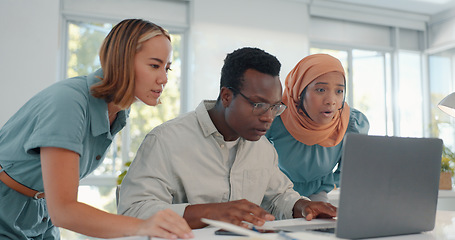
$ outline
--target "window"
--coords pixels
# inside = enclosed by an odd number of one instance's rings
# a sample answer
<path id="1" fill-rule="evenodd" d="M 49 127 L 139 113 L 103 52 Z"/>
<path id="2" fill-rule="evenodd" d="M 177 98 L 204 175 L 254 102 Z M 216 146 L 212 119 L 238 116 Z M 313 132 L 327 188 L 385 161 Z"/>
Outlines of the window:
<path id="1" fill-rule="evenodd" d="M 428 99 L 428 90 L 423 69 L 423 51 L 425 47 L 425 37 L 424 18 L 407 21 L 408 16 L 403 16 L 392 18 L 381 9 L 370 9 L 372 17 L 367 17 L 358 14 L 363 10 L 359 5 L 352 9 L 336 5 L 330 6 L 320 6 L 315 3 L 310 10 L 311 20 L 309 35 L 310 43 L 310 53 L 325 52 L 339 58 L 347 71 L 347 102 L 353 107 L 363 112 L 368 118 L 370 122 L 370 135 L 387 135 L 409 137 L 420 137 L 429 135 L 429 113 L 428 104 L 424 104 Z M 326 10 L 333 8 L 338 14 L 333 17 L 333 11 Z M 343 56 L 338 55 L 342 52 Z"/>
<path id="2" fill-rule="evenodd" d="M 389 113 L 387 103 L 388 92 L 390 91 L 387 87 L 390 77 L 387 73 L 388 62 L 390 58 L 389 53 L 374 51 L 359 50 L 353 49 L 352 54 L 353 58 L 352 63 L 352 69 L 353 87 L 352 91 L 353 99 L 353 107 L 358 109 L 366 115 L 370 123 L 370 127 L 369 134 L 374 135 L 386 135 L 391 131 L 392 127 L 388 119 Z"/>
<path id="3" fill-rule="evenodd" d="M 338 19 L 317 14 L 312 16 L 309 35 L 310 39 L 310 53 L 327 53 L 339 59 L 346 69 L 347 87 L 347 104 L 359 110 L 366 115 L 370 123 L 370 135 L 385 135 L 409 137 L 421 137 L 429 134 L 428 115 L 423 113 L 428 111 L 426 103 L 427 89 L 424 83 L 422 63 L 424 32 L 418 28 L 407 28 L 385 25 L 380 22 L 375 24 Z M 334 27 L 339 25 L 339 31 Z"/>
<path id="4" fill-rule="evenodd" d="M 146 105 L 142 103 L 134 103 L 131 108 L 130 115 L 127 125 L 115 138 L 103 163 L 89 176 L 81 182 L 78 195 L 78 200 L 111 213 L 116 213 L 115 190 L 117 177 L 126 169 L 125 164 L 133 159 L 140 145 L 146 134 L 156 126 L 168 120 L 176 117 L 180 111 L 180 87 L 181 71 L 182 33 L 171 32 L 171 36 L 173 49 L 172 70 L 168 74 L 168 82 L 161 98 L 162 104 L 152 107 Z M 82 75 L 86 75 L 100 68 L 99 55 L 99 49 L 103 40 L 113 26 L 111 23 L 69 20 L 67 23 L 68 34 L 66 72 L 66 78 Z M 62 239 L 96 239 L 85 236 L 66 230 L 62 229 Z"/>
<path id="5" fill-rule="evenodd" d="M 437 106 L 442 99 L 455 90 L 454 85 L 455 81 L 455 77 L 453 69 L 455 69 L 455 49 L 450 49 L 435 54 L 429 55 L 429 76 L 430 80 L 431 116 L 431 135 L 434 137 L 438 137 L 444 140 L 444 144 L 451 149 L 455 149 L 455 118 L 441 111 Z"/>
<path id="6" fill-rule="evenodd" d="M 423 85 L 422 72 L 420 66 L 422 61 L 421 53 L 413 51 L 403 51 L 399 51 L 398 62 L 399 69 L 398 73 L 399 79 L 397 96 L 396 101 L 397 111 L 399 115 L 399 133 L 401 136 L 416 137 L 420 137 L 424 136 L 424 129 L 429 127 L 424 127 L 424 123 L 423 110 L 424 112 L 423 93 L 424 90 Z"/>
<path id="7" fill-rule="evenodd" d="M 407 51 L 401 51 L 398 53 L 397 80 L 393 81 L 392 72 L 391 52 L 377 51 L 354 49 L 347 49 L 345 50 L 313 47 L 309 50 L 311 54 L 320 53 L 327 53 L 339 59 L 342 63 L 346 71 L 347 83 L 347 102 L 350 106 L 359 110 L 367 116 L 370 123 L 369 135 L 391 135 L 411 137 L 421 137 L 424 135 L 423 118 L 423 90 L 421 74 L 421 55 L 419 52 Z"/>
<path id="8" fill-rule="evenodd" d="M 390 90 L 386 86 L 389 84 L 390 78 L 387 68 L 390 58 L 390 54 L 384 52 L 370 51 L 355 49 L 348 49 L 344 50 L 323 48 L 310 48 L 310 54 L 321 53 L 327 53 L 339 59 L 345 68 L 345 73 L 347 80 L 347 89 L 346 102 L 352 107 L 357 109 L 366 115 L 370 123 L 370 129 L 369 134 L 376 135 L 386 135 L 392 131 L 392 127 L 389 118 L 389 108 L 387 99 Z"/>

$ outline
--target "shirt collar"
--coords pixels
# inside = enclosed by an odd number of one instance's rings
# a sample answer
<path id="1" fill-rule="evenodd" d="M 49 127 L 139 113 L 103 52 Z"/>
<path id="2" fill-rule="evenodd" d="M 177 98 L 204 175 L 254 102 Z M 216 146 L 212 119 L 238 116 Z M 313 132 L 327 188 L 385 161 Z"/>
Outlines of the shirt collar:
<path id="1" fill-rule="evenodd" d="M 220 132 L 219 132 L 209 116 L 208 111 L 214 107 L 216 103 L 216 100 L 203 100 L 198 106 L 195 111 L 198 122 L 202 130 L 205 137 L 212 135 L 212 134 L 217 135 L 224 141 L 224 138 Z M 239 146 L 246 140 L 241 137 L 239 137 Z"/>
<path id="2" fill-rule="evenodd" d="M 211 109 L 215 106 L 216 102 L 215 100 L 203 100 L 197 107 L 195 111 L 197 119 L 205 137 L 207 137 L 212 134 L 214 133 L 218 133 L 218 132 L 207 111 Z"/>
<path id="3" fill-rule="evenodd" d="M 126 124 L 126 119 L 129 114 L 129 110 L 122 110 L 118 113 L 117 118 L 114 123 L 112 127 L 112 131 L 110 131 L 111 127 L 109 121 L 107 104 L 105 100 L 103 99 L 93 97 L 90 93 L 91 86 L 100 82 L 103 75 L 102 68 L 87 76 L 87 85 L 89 92 L 89 100 L 90 122 L 92 134 L 94 136 L 98 136 L 106 133 L 110 133 L 111 137 L 121 130 Z"/>

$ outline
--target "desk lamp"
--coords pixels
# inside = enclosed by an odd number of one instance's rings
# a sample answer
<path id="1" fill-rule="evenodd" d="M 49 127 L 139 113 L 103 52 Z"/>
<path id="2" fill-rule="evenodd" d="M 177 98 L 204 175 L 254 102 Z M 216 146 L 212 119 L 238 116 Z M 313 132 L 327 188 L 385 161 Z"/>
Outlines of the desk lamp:
<path id="1" fill-rule="evenodd" d="M 446 113 L 453 117 L 455 117 L 455 92 L 453 93 L 452 93 L 447 96 L 442 100 L 440 102 L 438 105 L 439 108 Z"/>

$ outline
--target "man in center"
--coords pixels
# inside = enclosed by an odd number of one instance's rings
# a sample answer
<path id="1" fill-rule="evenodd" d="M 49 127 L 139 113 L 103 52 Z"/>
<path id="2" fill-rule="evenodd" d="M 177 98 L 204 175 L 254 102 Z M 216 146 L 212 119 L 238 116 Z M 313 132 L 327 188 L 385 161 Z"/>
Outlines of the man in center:
<path id="1" fill-rule="evenodd" d="M 278 156 L 273 146 L 264 136 L 276 116 L 280 115 L 286 107 L 282 102 L 282 88 L 279 76 L 281 65 L 277 58 L 258 48 L 241 48 L 227 55 L 221 73 L 220 93 L 217 100 L 205 100 L 193 111 L 166 122 L 152 130 L 145 138 L 123 181 L 119 195 L 118 213 L 145 219 L 163 209 L 170 208 L 185 218 L 191 228 L 200 228 L 206 226 L 199 218 L 207 218 L 229 222 L 237 225 L 246 226 L 243 221 L 261 226 L 268 220 L 304 217 L 308 220 L 318 217 L 336 217 L 336 208 L 329 203 L 313 202 L 294 191 L 292 182 L 278 168 Z"/>

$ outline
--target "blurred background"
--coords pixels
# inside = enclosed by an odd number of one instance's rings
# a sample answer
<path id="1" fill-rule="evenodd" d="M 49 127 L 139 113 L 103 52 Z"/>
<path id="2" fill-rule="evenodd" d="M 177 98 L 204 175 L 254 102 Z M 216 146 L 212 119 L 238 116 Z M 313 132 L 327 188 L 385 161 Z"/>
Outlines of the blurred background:
<path id="1" fill-rule="evenodd" d="M 347 103 L 367 115 L 371 126 L 369 134 L 411 137 L 439 137 L 450 150 L 455 148 L 455 121 L 436 107 L 437 103 L 454 90 L 455 38 L 455 1 L 450 0 L 90 0 L 0 0 L 0 104 L 1 108 L 0 127 L 34 94 L 55 82 L 70 77 L 87 74 L 100 67 L 98 56 L 100 44 L 113 25 L 126 18 L 143 18 L 161 25 L 171 33 L 174 52 L 172 68 L 162 99 L 163 104 L 157 107 L 149 107 L 139 103 L 133 105 L 127 127 L 117 136 L 103 165 L 90 176 L 83 180 L 79 189 L 79 200 L 110 212 L 116 213 L 115 187 L 135 154 L 146 133 L 162 122 L 194 109 L 202 99 L 217 99 L 219 88 L 220 71 L 226 54 L 245 46 L 259 47 L 276 56 L 282 62 L 281 79 L 283 84 L 286 76 L 299 60 L 311 53 L 328 53 L 340 59 L 347 73 Z M 94 239 L 64 230 L 62 234 L 63 239 Z"/>

